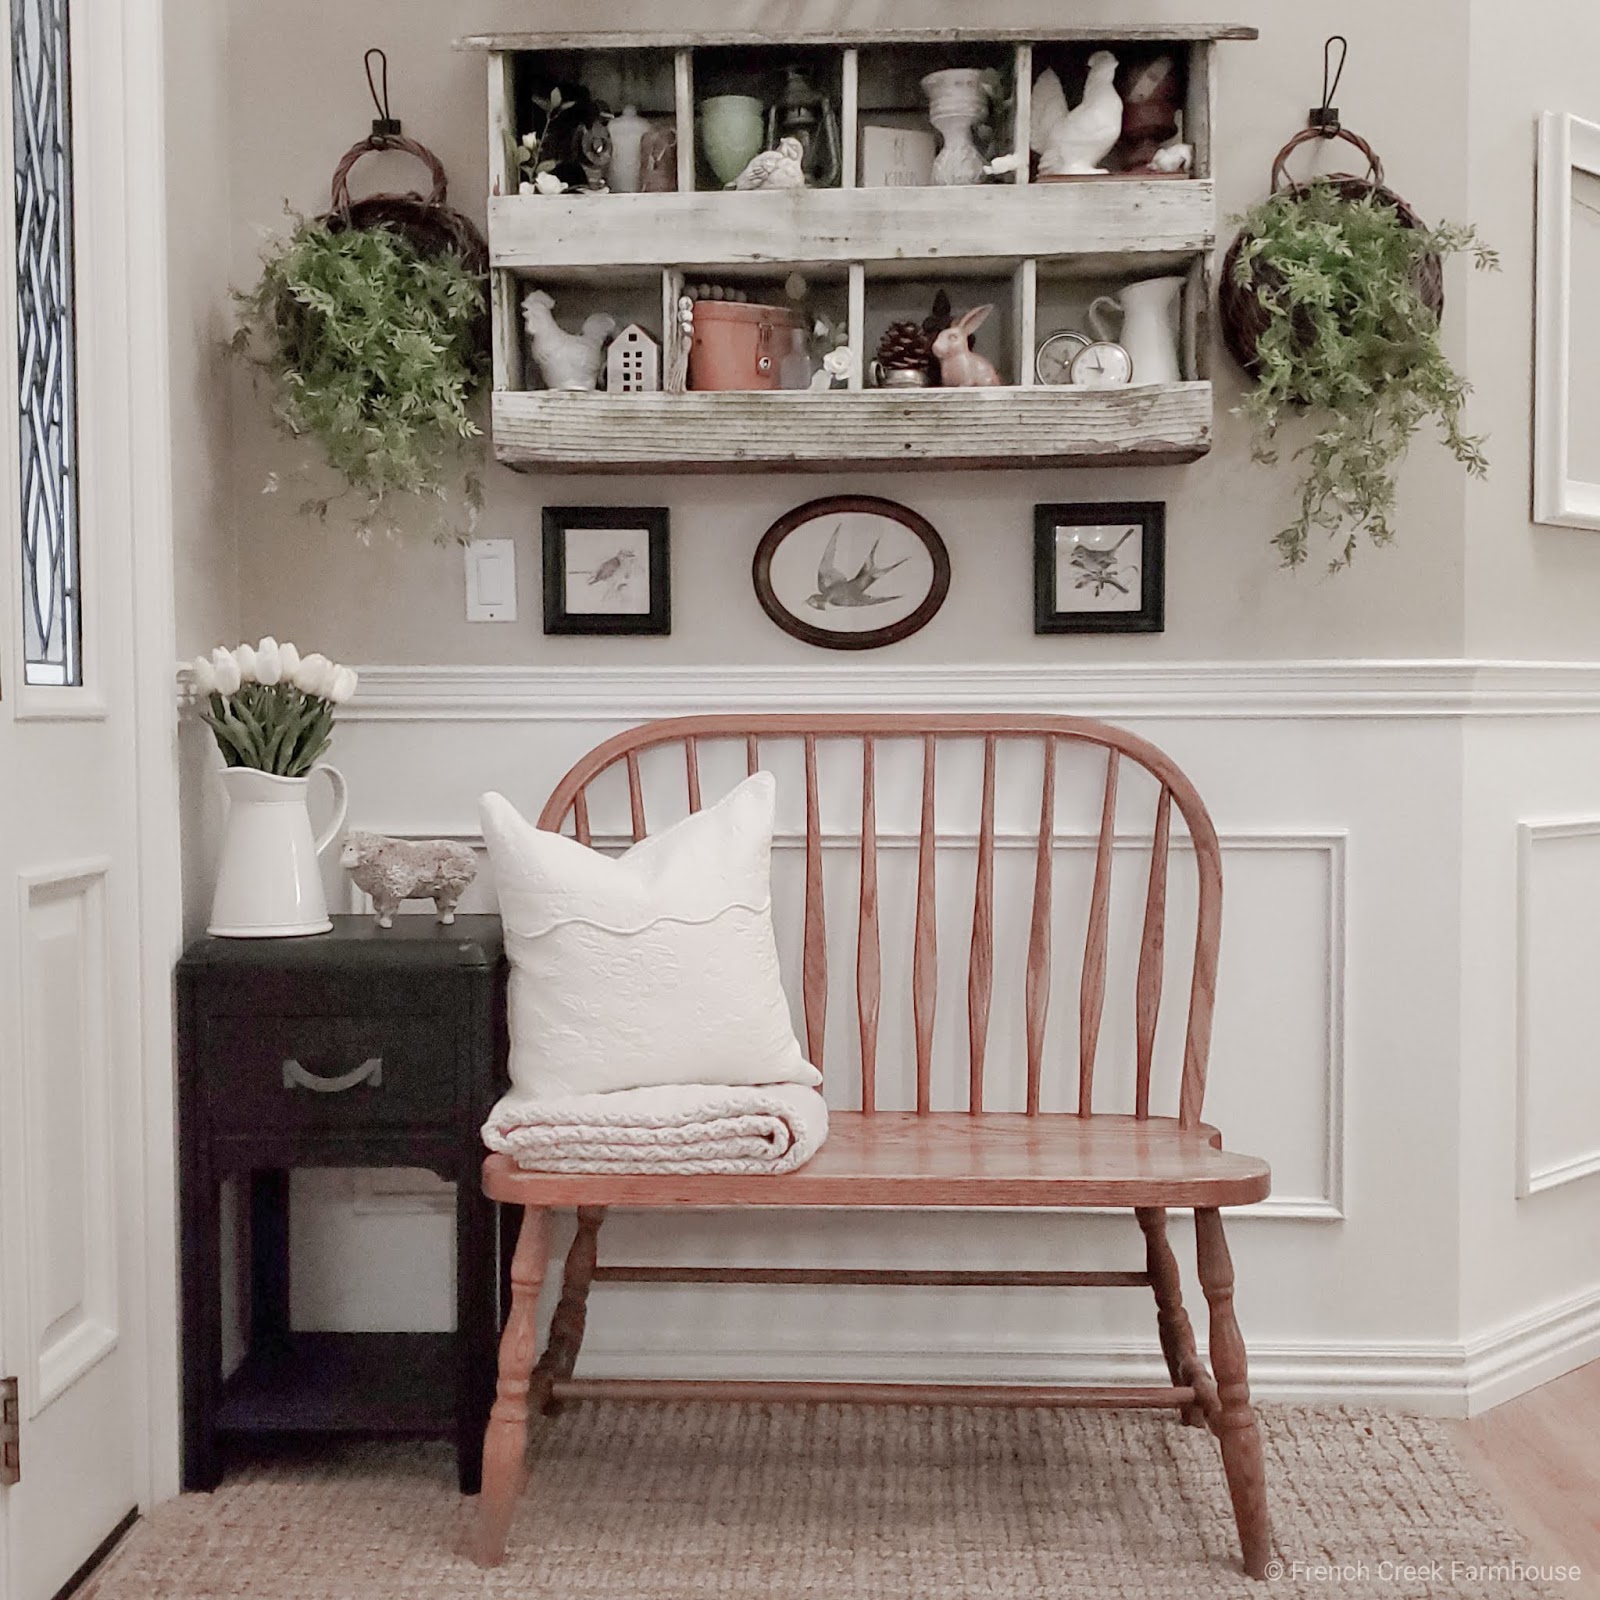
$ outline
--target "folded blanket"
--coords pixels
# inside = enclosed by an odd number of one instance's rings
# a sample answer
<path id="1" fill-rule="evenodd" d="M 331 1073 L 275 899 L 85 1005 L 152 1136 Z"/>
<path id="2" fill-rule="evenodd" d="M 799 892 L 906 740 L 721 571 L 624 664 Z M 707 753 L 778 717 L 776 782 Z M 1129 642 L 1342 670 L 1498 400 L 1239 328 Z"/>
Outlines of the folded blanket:
<path id="1" fill-rule="evenodd" d="M 795 1083 L 753 1087 L 672 1085 L 543 1099 L 507 1096 L 495 1107 L 483 1129 L 484 1142 L 494 1151 L 508 1153 L 523 1169 L 560 1173 L 715 1175 L 778 1175 L 793 1171 L 811 1158 L 824 1143 L 828 1128 L 827 1107 L 818 1091 Z"/>

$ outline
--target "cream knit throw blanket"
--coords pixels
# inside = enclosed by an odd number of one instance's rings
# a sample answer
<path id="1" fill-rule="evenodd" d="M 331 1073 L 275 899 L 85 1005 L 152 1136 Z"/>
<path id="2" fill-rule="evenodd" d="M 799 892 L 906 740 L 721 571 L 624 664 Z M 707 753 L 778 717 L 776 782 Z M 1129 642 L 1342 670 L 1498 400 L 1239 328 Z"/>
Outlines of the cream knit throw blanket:
<path id="1" fill-rule="evenodd" d="M 484 1142 L 494 1151 L 508 1153 L 523 1169 L 560 1173 L 715 1175 L 781 1175 L 802 1166 L 824 1144 L 828 1129 L 827 1108 L 818 1091 L 795 1083 L 764 1086 L 671 1085 L 543 1099 L 507 1096 L 496 1106 L 483 1130 Z"/>

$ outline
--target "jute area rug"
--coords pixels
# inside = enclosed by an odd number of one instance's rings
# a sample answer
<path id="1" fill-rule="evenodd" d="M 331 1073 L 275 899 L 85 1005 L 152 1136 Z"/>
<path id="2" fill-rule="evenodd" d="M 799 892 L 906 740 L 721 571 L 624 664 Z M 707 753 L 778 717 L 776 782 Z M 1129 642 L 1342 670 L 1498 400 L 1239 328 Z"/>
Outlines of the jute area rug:
<path id="1" fill-rule="evenodd" d="M 1296 1596 L 1392 1600 L 1457 1594 L 1480 1600 L 1531 1600 L 1572 1590 L 1545 1577 L 1434 1422 L 1350 1410 L 1265 1408 L 1262 1415 L 1280 1573 L 1261 1586 L 1242 1576 L 1218 1453 L 1208 1433 L 1151 1413 L 578 1404 L 536 1427 L 532 1486 L 515 1523 L 507 1565 L 484 1574 L 453 1553 L 467 1506 L 455 1493 L 452 1455 L 444 1445 L 351 1443 L 262 1459 L 235 1472 L 213 1496 L 185 1495 L 138 1525 L 88 1591 L 97 1600 L 456 1600 L 680 1600 L 734 1596 L 789 1600 L 1029 1600 L 1073 1596 L 1160 1600 Z"/>

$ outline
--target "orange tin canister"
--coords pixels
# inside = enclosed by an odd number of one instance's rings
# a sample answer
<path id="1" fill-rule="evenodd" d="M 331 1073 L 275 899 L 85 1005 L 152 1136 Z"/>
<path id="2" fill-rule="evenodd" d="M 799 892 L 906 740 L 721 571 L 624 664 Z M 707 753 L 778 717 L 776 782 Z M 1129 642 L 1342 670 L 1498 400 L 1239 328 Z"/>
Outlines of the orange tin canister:
<path id="1" fill-rule="evenodd" d="M 694 305 L 694 322 L 688 362 L 688 387 L 692 390 L 774 390 L 784 387 L 784 370 L 788 365 L 790 386 L 802 387 L 810 372 L 804 317 L 792 309 L 756 303 L 700 300 Z M 803 373 L 801 383 L 795 383 L 795 373 Z"/>

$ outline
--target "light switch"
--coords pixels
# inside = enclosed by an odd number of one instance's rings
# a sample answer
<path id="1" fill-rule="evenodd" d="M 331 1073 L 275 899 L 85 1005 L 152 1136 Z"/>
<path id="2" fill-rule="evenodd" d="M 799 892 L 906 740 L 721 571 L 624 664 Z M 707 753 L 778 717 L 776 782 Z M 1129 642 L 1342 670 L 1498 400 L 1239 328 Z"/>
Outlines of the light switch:
<path id="1" fill-rule="evenodd" d="M 516 581 L 514 541 L 507 539 L 474 540 L 465 547 L 466 581 L 466 612 L 468 621 L 510 622 L 516 620 Z"/>

